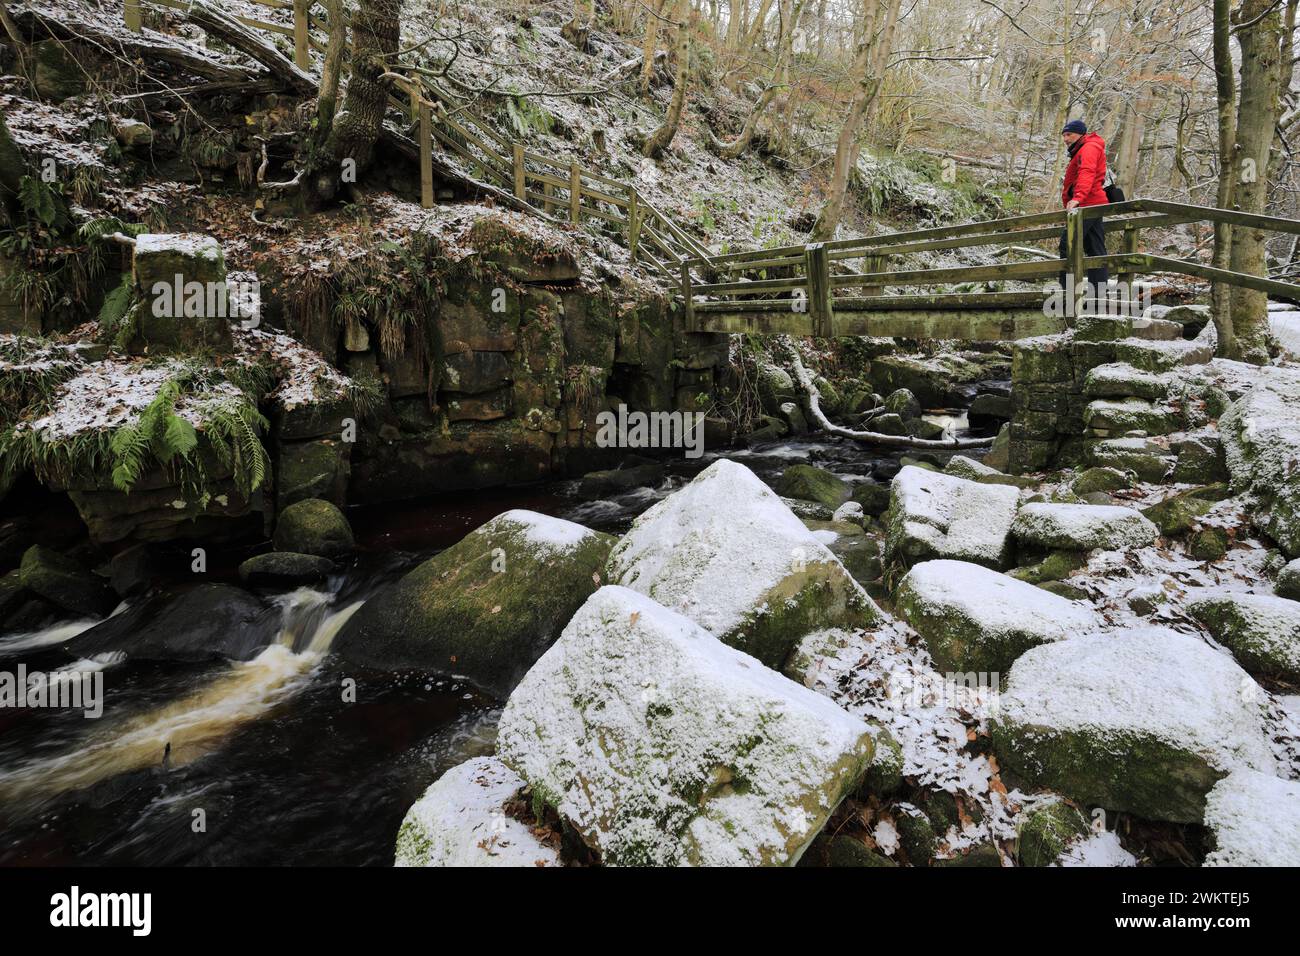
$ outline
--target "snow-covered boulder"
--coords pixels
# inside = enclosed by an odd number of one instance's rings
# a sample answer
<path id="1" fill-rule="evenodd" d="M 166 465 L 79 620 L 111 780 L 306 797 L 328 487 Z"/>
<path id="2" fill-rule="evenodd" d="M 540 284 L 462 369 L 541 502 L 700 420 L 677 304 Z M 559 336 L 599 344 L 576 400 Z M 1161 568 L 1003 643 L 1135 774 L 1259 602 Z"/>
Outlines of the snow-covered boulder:
<path id="1" fill-rule="evenodd" d="M 786 865 L 795 863 L 841 799 L 855 788 L 872 755 L 871 730 L 827 698 L 798 685 L 717 639 L 690 620 L 629 589 L 610 585 L 597 591 L 574 616 L 558 642 L 531 669 L 509 699 L 499 722 L 498 754 L 611 865 Z"/>
<path id="2" fill-rule="evenodd" d="M 1174 466 L 1176 457 L 1170 449 L 1161 443 L 1142 437 L 1126 437 L 1097 441 L 1090 449 L 1090 457 L 1094 465 L 1114 467 L 1124 471 L 1132 471 L 1141 481 L 1161 482 Z"/>
<path id="3" fill-rule="evenodd" d="M 1019 496 L 1017 488 L 998 484 L 986 484 L 906 465 L 892 481 L 890 505 L 885 517 L 887 532 L 886 553 L 889 560 L 907 563 L 943 558 L 967 561 L 994 568 L 1006 567 L 1009 557 L 1009 535 Z"/>
<path id="4" fill-rule="evenodd" d="M 607 581 L 630 588 L 687 617 L 723 641 L 779 670 L 795 643 L 808 632 L 824 627 L 869 625 L 880 617 L 880 611 L 832 553 L 768 487 L 743 465 L 721 459 L 699 474 L 692 482 L 646 511 L 609 555 Z"/>
<path id="5" fill-rule="evenodd" d="M 1215 847 L 1206 857 L 1204 866 L 1249 866 L 1300 867 L 1300 782 L 1284 780 L 1269 774 L 1239 768 L 1217 783 L 1207 796 L 1204 824 L 1210 830 Z"/>
<path id="6" fill-rule="evenodd" d="M 1234 491 L 1252 490 L 1258 497 L 1258 506 L 1252 510 L 1252 522 L 1277 542 L 1288 558 L 1300 558 L 1300 470 L 1294 466 L 1300 458 L 1300 369 L 1275 367 L 1260 370 L 1258 383 L 1230 406 L 1219 422 L 1228 467 Z"/>
<path id="7" fill-rule="evenodd" d="M 487 692 L 503 699 L 560 633 L 571 616 L 600 584 L 600 573 L 615 539 L 571 522 L 524 510 L 512 510 L 493 518 L 458 543 L 420 565 L 366 601 L 342 629 L 333 644 L 333 651 L 352 663 L 388 670 L 415 669 L 463 676 Z"/>
<path id="8" fill-rule="evenodd" d="M 502 866 L 559 866 L 561 861 L 555 849 L 541 842 L 527 825 L 507 815 L 505 805 L 519 798 L 525 782 L 496 757 L 473 758 L 443 773 L 409 809 L 398 831 L 395 853 L 395 866 L 497 867 Z"/>
<path id="9" fill-rule="evenodd" d="M 1267 771 L 1274 767 L 1264 728 L 1262 708 L 1254 681 L 1230 658 L 1195 637 L 1156 627 L 1116 633 L 1087 635 L 1032 648 L 1016 661 L 990 730 L 1000 762 L 1032 786 L 1050 788 L 1080 802 L 1157 820 L 1200 822 L 1210 788 L 1229 771 L 1241 765 Z"/>
<path id="10" fill-rule="evenodd" d="M 1300 602 L 1270 595 L 1251 594 L 1216 588 L 1189 591 L 1186 608 L 1219 642 L 1229 649 L 1247 671 L 1295 683 L 1300 682 Z"/>
<path id="11" fill-rule="evenodd" d="M 972 563 L 949 560 L 934 560 L 915 565 L 901 582 L 895 598 L 897 611 L 923 638 L 939 670 L 1005 674 L 1017 658 L 1031 647 L 1095 630 L 1102 623 L 1089 607 Z"/>
<path id="12" fill-rule="evenodd" d="M 1098 548 L 1113 549 L 1137 548 L 1154 543 L 1159 534 L 1157 526 L 1138 511 L 1120 506 L 1039 502 L 1025 505 L 1018 511 L 1011 530 L 1019 542 L 1041 548 L 1080 551 L 1086 551 Z"/>

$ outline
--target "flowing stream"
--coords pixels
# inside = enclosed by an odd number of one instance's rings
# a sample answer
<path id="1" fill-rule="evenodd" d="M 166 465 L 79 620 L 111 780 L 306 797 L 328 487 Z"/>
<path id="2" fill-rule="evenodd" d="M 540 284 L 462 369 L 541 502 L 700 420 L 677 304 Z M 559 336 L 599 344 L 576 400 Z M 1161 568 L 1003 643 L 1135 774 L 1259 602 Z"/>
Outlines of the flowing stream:
<path id="1" fill-rule="evenodd" d="M 95 622 L 63 623 L 40 632 L 0 637 L 0 669 L 103 671 L 105 713 L 93 721 L 74 710 L 0 708 L 0 864 L 391 864 L 394 833 L 409 806 L 446 768 L 493 749 L 499 704 L 456 680 L 421 674 L 347 674 L 329 652 L 333 638 L 364 600 L 412 566 L 505 509 L 526 507 L 609 531 L 622 531 L 644 510 L 677 488 L 713 459 L 708 456 L 694 462 L 674 461 L 661 484 L 602 501 L 579 501 L 574 482 L 353 509 L 350 515 L 362 551 L 382 560 L 359 563 L 321 589 L 300 589 L 272 597 L 282 616 L 278 639 L 248 661 L 193 664 L 135 662 L 112 655 L 70 663 L 59 646 Z M 760 450 L 728 452 L 770 482 L 789 464 L 807 460 L 850 479 L 863 480 L 891 456 L 873 457 L 851 442 L 791 441 Z"/>

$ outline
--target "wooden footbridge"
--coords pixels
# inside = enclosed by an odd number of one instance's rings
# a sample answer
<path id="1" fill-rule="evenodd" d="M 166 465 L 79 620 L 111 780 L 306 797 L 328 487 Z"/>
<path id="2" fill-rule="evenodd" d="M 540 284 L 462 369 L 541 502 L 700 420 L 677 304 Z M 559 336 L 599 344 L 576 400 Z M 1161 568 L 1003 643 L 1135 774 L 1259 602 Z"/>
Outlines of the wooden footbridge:
<path id="1" fill-rule="evenodd" d="M 1142 231 L 1189 223 L 1222 223 L 1245 229 L 1300 235 L 1300 221 L 1148 199 L 885 235 L 716 255 L 647 199 L 633 184 L 531 150 L 472 117 L 415 66 L 393 65 L 389 76 L 405 95 L 391 98 L 395 108 L 409 117 L 409 134 L 418 144 L 423 206 L 434 206 L 433 152 L 437 145 L 473 175 L 519 205 L 553 221 L 590 222 L 624 242 L 633 257 L 649 264 L 683 301 L 688 330 L 705 332 L 987 340 L 1013 339 L 1063 330 L 1068 323 L 1059 310 L 1047 309 L 1046 281 L 1068 273 L 1080 289 L 1088 269 L 1106 268 L 1120 280 L 1120 290 L 1132 289 L 1136 278 L 1159 274 L 1179 274 L 1250 289 L 1300 302 L 1300 284 L 1220 269 L 1142 250 Z M 323 26 L 311 0 L 248 0 L 272 11 L 278 22 L 236 15 L 237 29 L 260 32 L 272 58 L 276 36 L 292 43 L 292 61 L 285 54 L 280 74 L 314 83 L 312 52 L 323 53 L 326 45 L 312 33 Z M 1067 233 L 1067 257 L 944 268 L 889 268 L 907 254 L 996 246 L 1011 250 Z M 1103 215 L 1108 236 L 1119 236 L 1119 253 L 1085 257 L 1082 237 L 1086 220 Z M 127 28 L 140 32 L 142 3 L 184 12 L 206 4 L 181 0 L 123 0 Z M 1038 284 L 1039 288 L 1020 291 L 953 292 L 950 287 L 980 283 Z"/>

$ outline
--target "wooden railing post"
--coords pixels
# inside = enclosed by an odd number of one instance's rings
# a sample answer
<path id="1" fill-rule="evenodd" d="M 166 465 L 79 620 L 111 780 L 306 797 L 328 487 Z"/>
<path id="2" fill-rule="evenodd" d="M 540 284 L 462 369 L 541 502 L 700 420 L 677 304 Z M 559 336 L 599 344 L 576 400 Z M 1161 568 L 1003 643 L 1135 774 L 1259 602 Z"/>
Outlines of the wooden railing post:
<path id="1" fill-rule="evenodd" d="M 1074 299 L 1077 303 L 1087 277 L 1083 267 L 1084 253 L 1083 231 L 1084 221 L 1081 209 L 1076 208 L 1067 211 L 1066 229 L 1067 233 L 1067 256 L 1069 263 L 1068 271 L 1073 277 L 1074 286 L 1073 293 Z"/>
<path id="2" fill-rule="evenodd" d="M 434 205 L 433 170 L 432 154 L 433 150 L 432 111 L 430 102 L 422 97 L 418 101 L 418 129 L 420 160 L 421 202 L 422 208 L 429 209 Z"/>
<path id="3" fill-rule="evenodd" d="M 308 9 L 310 0 L 293 0 L 294 59 L 295 65 L 300 69 L 306 71 L 310 70 L 309 17 Z"/>
<path id="4" fill-rule="evenodd" d="M 693 333 L 699 330 L 694 308 L 691 285 L 692 281 L 688 261 L 683 259 L 680 268 L 680 290 L 683 297 L 687 333 Z"/>
<path id="5" fill-rule="evenodd" d="M 576 162 L 570 162 L 570 221 L 574 224 L 579 223 L 581 196 L 581 173 L 580 168 Z"/>
<path id="6" fill-rule="evenodd" d="M 140 0 L 125 0 L 124 5 L 124 19 L 125 25 L 130 32 L 140 33 L 142 30 Z"/>
<path id="7" fill-rule="evenodd" d="M 519 143 L 513 143 L 513 160 L 514 194 L 520 200 L 526 202 L 526 184 L 524 160 L 524 146 Z"/>
<path id="8" fill-rule="evenodd" d="M 628 188 L 628 243 L 631 256 L 635 260 L 637 253 L 637 246 L 639 238 L 640 222 L 639 196 L 635 188 Z"/>
<path id="9" fill-rule="evenodd" d="M 874 274 L 882 271 L 886 260 L 886 256 L 868 256 L 865 260 L 865 266 L 867 274 Z M 876 296 L 883 293 L 883 286 L 879 285 L 871 285 L 863 287 L 862 292 L 862 296 Z"/>
<path id="10" fill-rule="evenodd" d="M 824 243 L 813 243 L 804 247 L 804 264 L 807 283 L 808 303 L 812 327 L 811 334 L 816 337 L 830 337 L 834 336 L 828 254 Z"/>
<path id="11" fill-rule="evenodd" d="M 1137 254 L 1139 250 L 1139 229 L 1131 224 L 1125 224 L 1123 232 L 1122 252 L 1127 255 Z M 1121 293 L 1125 296 L 1127 302 L 1131 303 L 1137 300 L 1132 286 L 1136 279 L 1136 272 L 1126 271 L 1118 274 L 1117 280 L 1120 284 Z"/>

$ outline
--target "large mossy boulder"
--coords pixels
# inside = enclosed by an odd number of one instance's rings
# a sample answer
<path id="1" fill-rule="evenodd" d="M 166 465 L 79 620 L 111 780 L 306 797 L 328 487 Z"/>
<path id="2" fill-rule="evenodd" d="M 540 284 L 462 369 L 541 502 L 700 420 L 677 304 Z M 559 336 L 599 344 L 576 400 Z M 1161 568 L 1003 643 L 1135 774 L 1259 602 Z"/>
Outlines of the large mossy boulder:
<path id="1" fill-rule="evenodd" d="M 1205 627 L 1218 642 L 1228 649 L 1248 672 L 1300 684 L 1300 602 L 1280 597 L 1211 588 L 1188 591 L 1186 607 L 1190 614 Z"/>
<path id="2" fill-rule="evenodd" d="M 1151 820 L 1200 823 L 1207 793 L 1230 770 L 1243 765 L 1270 771 L 1274 766 L 1260 704 L 1250 677 L 1230 658 L 1195 637 L 1157 627 L 1076 637 L 1032 648 L 1017 660 L 989 729 L 1001 765 L 1031 786 L 1049 788 L 1083 804 L 1132 813 Z"/>
<path id="3" fill-rule="evenodd" d="M 1141 547 L 1154 543 L 1160 530 L 1137 510 L 1118 506 L 1039 502 L 1025 505 L 1018 511 L 1011 531 L 1020 543 L 1043 549 L 1085 551 L 1101 548 L 1118 550 Z"/>
<path id="4" fill-rule="evenodd" d="M 921 635 L 940 671 L 1006 675 L 1014 661 L 1031 647 L 1095 630 L 1102 622 L 1088 606 L 1059 597 L 1033 585 L 969 562 L 937 560 L 916 564 L 902 580 L 895 597 L 897 612 Z"/>
<path id="5" fill-rule="evenodd" d="M 1287 598 L 1294 601 L 1300 601 L 1300 559 L 1296 559 L 1285 565 L 1278 573 L 1275 583 L 1275 593 L 1280 597 Z"/>
<path id="6" fill-rule="evenodd" d="M 395 867 L 538 867 L 562 865 L 556 849 L 537 838 L 531 827 L 507 814 L 508 805 L 523 803 L 524 781 L 496 757 L 476 757 L 446 771 L 409 809 L 399 829 L 395 849 Z"/>
<path id="7" fill-rule="evenodd" d="M 786 468 L 776 486 L 776 491 L 784 497 L 817 502 L 824 504 L 834 509 L 849 499 L 852 490 L 847 483 L 830 472 L 812 465 L 796 464 Z"/>
<path id="8" fill-rule="evenodd" d="M 1219 422 L 1228 467 L 1234 491 L 1252 490 L 1258 498 L 1258 504 L 1252 511 L 1252 524 L 1272 538 L 1289 558 L 1300 558 L 1300 470 L 1294 466 L 1300 455 L 1300 369 L 1275 367 L 1261 370 L 1259 382 L 1229 407 Z"/>
<path id="9" fill-rule="evenodd" d="M 884 518 L 887 530 L 886 555 L 889 560 L 907 564 L 941 558 L 968 561 L 997 569 L 1008 566 L 1010 554 L 1010 531 L 1019 496 L 1017 488 L 998 484 L 985 484 L 908 465 L 901 469 L 892 482 L 890 504 Z"/>
<path id="10" fill-rule="evenodd" d="M 797 640 L 818 627 L 862 627 L 879 620 L 880 611 L 832 553 L 766 485 L 744 466 L 722 459 L 703 471 L 692 482 L 643 513 L 609 556 L 607 581 L 631 588 L 692 619 L 718 638 L 779 670 Z"/>
<path id="11" fill-rule="evenodd" d="M 451 547 L 423 563 L 369 599 L 342 628 L 332 648 L 351 663 L 387 670 L 415 669 L 462 676 L 489 693 L 504 698 L 559 635 L 569 618 L 597 587 L 614 538 L 567 521 L 517 509 L 497 516 Z"/>
<path id="12" fill-rule="evenodd" d="M 86 567 L 76 559 L 40 545 L 32 545 L 24 554 L 19 568 L 21 587 L 67 612 L 84 617 L 101 617 L 109 613 L 118 602 L 117 596 L 107 581 Z"/>
<path id="13" fill-rule="evenodd" d="M 321 499 L 305 499 L 289 506 L 280 513 L 273 536 L 273 542 L 277 550 L 333 558 L 342 557 L 354 549 L 353 535 L 346 518 L 335 504 Z"/>
<path id="14" fill-rule="evenodd" d="M 1209 832 L 1213 849 L 1206 857 L 1203 865 L 1211 867 L 1300 867 L 1300 783 L 1249 769 L 1238 769 L 1219 781 L 1210 792 L 1206 802 L 1204 825 Z"/>
<path id="15" fill-rule="evenodd" d="M 61 647 L 76 658 L 88 658 L 95 654 L 122 653 L 132 660 L 179 662 L 200 662 L 212 660 L 249 660 L 275 641 L 282 627 L 282 613 L 243 589 L 225 584 L 207 583 L 177 591 L 169 591 L 150 597 L 74 637 Z"/>
<path id="16" fill-rule="evenodd" d="M 871 728 L 823 696 L 802 687 L 720 641 L 689 619 L 628 588 L 609 586 L 597 591 L 570 621 L 559 641 L 542 657 L 513 692 L 500 718 L 497 743 L 500 757 L 610 865 L 795 865 L 841 800 L 856 788 L 873 753 Z"/>

